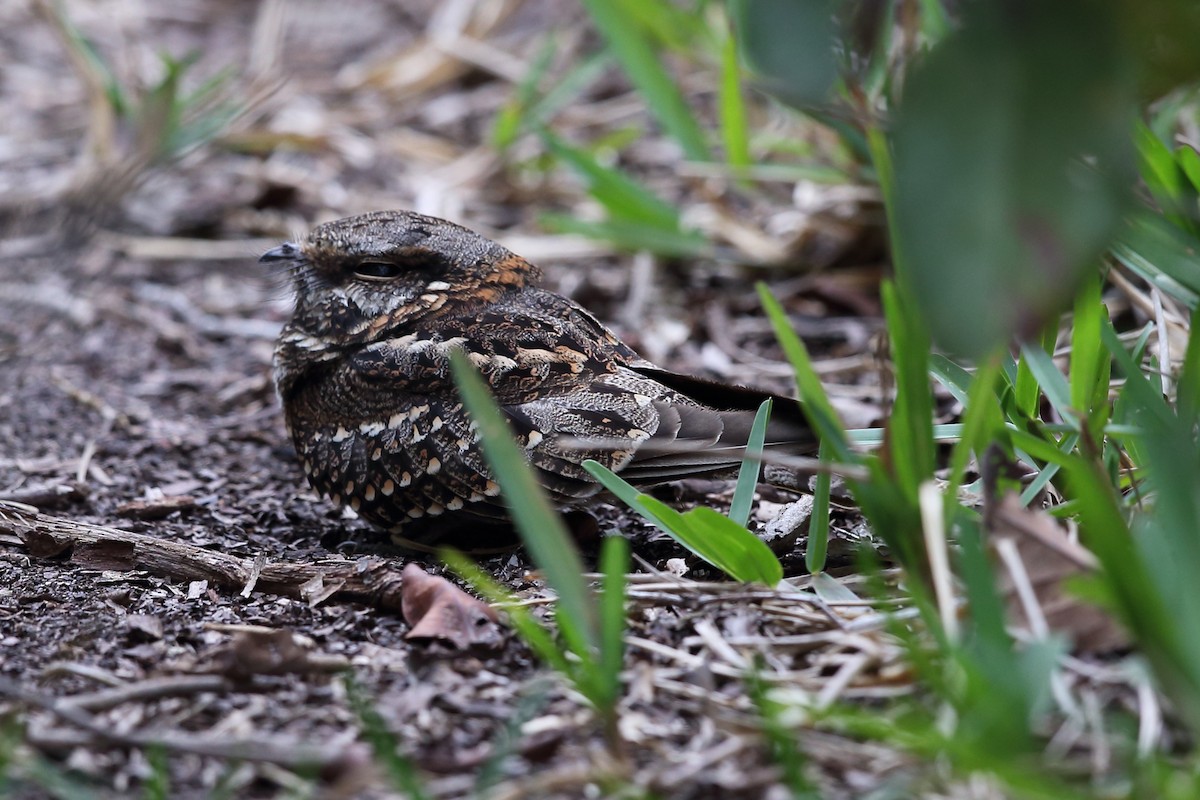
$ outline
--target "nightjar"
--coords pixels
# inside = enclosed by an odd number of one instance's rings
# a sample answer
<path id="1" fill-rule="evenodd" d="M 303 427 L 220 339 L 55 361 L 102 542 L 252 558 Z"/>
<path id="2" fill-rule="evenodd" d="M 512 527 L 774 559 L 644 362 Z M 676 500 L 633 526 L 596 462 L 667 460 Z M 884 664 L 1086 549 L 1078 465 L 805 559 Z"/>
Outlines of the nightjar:
<path id="1" fill-rule="evenodd" d="M 281 333 L 274 353 L 274 380 L 283 405 L 287 428 L 311 484 L 338 506 L 348 506 L 404 544 L 489 544 L 486 522 L 504 522 L 505 507 L 483 457 L 474 426 L 458 396 L 450 371 L 450 353 L 460 348 L 482 373 L 544 488 L 560 506 L 578 505 L 601 490 L 580 465 L 592 457 L 636 485 L 652 485 L 685 477 L 728 472 L 740 462 L 754 413 L 767 394 L 668 372 L 642 358 L 575 302 L 537 286 L 539 269 L 500 245 L 457 224 L 407 211 L 383 211 L 318 225 L 301 244 L 285 243 L 264 254 L 260 261 L 280 264 L 290 273 L 295 295 L 295 313 Z M 792 452 L 812 452 L 815 441 L 795 401 L 777 397 L 767 441 Z"/>

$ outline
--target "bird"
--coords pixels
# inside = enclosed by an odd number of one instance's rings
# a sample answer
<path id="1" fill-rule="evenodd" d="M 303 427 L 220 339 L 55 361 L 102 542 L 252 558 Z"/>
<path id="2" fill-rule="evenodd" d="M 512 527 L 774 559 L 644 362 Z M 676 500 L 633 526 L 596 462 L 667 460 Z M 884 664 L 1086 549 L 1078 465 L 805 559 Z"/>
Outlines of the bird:
<path id="1" fill-rule="evenodd" d="M 755 412 L 766 397 L 775 400 L 767 434 L 768 446 L 799 454 L 814 453 L 817 443 L 797 400 L 668 371 L 641 357 L 577 302 L 540 286 L 541 270 L 491 239 L 457 224 L 406 210 L 370 212 L 317 225 L 303 240 L 283 243 L 262 255 L 260 261 L 287 275 L 295 305 L 277 340 L 273 357 L 273 378 L 289 435 L 310 485 L 330 500 L 389 533 L 397 544 L 425 550 L 446 544 L 483 548 L 508 519 L 500 487 L 485 460 L 476 426 L 459 396 L 450 368 L 452 352 L 461 350 L 482 375 L 543 488 L 558 507 L 569 509 L 588 505 L 603 489 L 581 465 L 592 458 L 638 487 L 734 472 L 742 459 Z"/>

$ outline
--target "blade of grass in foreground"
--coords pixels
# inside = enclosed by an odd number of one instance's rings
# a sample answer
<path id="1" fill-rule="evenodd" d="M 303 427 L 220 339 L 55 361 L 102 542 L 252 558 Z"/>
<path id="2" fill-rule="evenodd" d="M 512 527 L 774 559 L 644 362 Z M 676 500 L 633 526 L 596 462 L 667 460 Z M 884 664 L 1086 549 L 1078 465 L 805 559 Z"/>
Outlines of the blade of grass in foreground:
<path id="1" fill-rule="evenodd" d="M 629 566 L 629 544 L 622 536 L 608 536 L 603 543 L 600 558 L 600 570 L 602 574 L 602 588 L 600 602 L 600 654 L 596 678 L 598 694 L 597 707 L 609 710 L 605 720 L 615 725 L 616 719 L 615 709 L 621 690 L 620 674 L 624 655 L 624 636 L 626 625 L 626 576 Z M 619 735 L 617 731 L 609 731 L 610 740 Z"/>
<path id="2" fill-rule="evenodd" d="M 900 285 L 886 280 L 881 288 L 896 382 L 896 393 L 892 415 L 888 422 L 891 469 L 907 495 L 915 499 L 920 485 L 933 475 L 935 457 L 932 424 L 933 414 L 929 370 L 930 339 L 916 307 Z"/>
<path id="3" fill-rule="evenodd" d="M 580 655 L 597 652 L 599 626 L 592 597 L 584 578 L 583 564 L 560 517 L 554 511 L 513 439 L 509 427 L 494 402 L 481 376 L 461 351 L 451 355 L 452 371 L 465 405 L 478 427 L 486 460 L 499 485 L 516 527 L 531 555 L 558 596 L 557 622 L 571 649 Z"/>
<path id="4" fill-rule="evenodd" d="M 761 468 L 760 456 L 764 447 L 766 431 L 773 401 L 768 397 L 760 406 L 756 413 L 748 439 L 744 458 L 740 467 L 736 485 L 729 513 L 729 518 L 743 527 L 748 524 L 753 497 Z"/>
<path id="5" fill-rule="evenodd" d="M 397 740 L 378 711 L 351 674 L 347 673 L 344 678 L 344 686 L 349 703 L 359 720 L 364 736 L 371 746 L 377 763 L 382 765 L 393 788 L 412 800 L 425 800 L 428 796 L 411 761 L 399 752 Z"/>
<path id="6" fill-rule="evenodd" d="M 465 581 L 477 592 L 493 604 L 511 604 L 505 610 L 512 626 L 533 652 L 554 670 L 572 680 L 576 677 L 572 665 L 551 634 L 524 606 L 511 605 L 515 599 L 511 593 L 478 567 L 472 560 L 456 550 L 447 549 L 439 552 L 439 559 Z"/>

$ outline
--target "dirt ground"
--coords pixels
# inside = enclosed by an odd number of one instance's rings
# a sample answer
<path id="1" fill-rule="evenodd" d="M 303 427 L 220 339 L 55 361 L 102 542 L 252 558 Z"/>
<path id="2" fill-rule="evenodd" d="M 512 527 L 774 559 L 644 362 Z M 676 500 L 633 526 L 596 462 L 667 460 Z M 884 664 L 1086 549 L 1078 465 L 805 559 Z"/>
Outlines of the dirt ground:
<path id="1" fill-rule="evenodd" d="M 545 210 L 588 213 L 578 185 L 528 168 L 535 141 L 503 159 L 489 146 L 490 126 L 546 34 L 556 30 L 564 61 L 596 44 L 571 5 L 550 2 L 447 2 L 437 14 L 419 3 L 65 3 L 66 15 L 127 74 L 153 73 L 155 51 L 198 51 L 197 76 L 234 64 L 246 97 L 263 90 L 218 140 L 177 160 L 143 168 L 126 192 L 112 175 L 129 147 L 120 129 L 111 143 L 106 173 L 84 143 L 95 140 L 84 85 L 34 3 L 12 3 L 0 10 L 1 100 L 9 124 L 0 135 L 0 497 L 78 524 L 94 524 L 241 559 L 257 573 L 273 564 L 396 570 L 412 559 L 308 490 L 288 441 L 270 378 L 273 339 L 288 313 L 287 291 L 254 260 L 266 248 L 315 222 L 386 206 L 447 216 L 495 236 L 547 269 L 549 283 L 594 309 L 630 343 L 664 366 L 788 392 L 788 373 L 750 287 L 752 278 L 769 277 L 800 332 L 820 355 L 841 409 L 852 424 L 868 425 L 879 413 L 871 337 L 877 327 L 872 287 L 879 262 L 849 251 L 860 237 L 818 228 L 804 241 L 848 268 L 822 273 L 763 271 L 728 261 L 670 262 L 610 253 L 601 243 L 547 234 L 536 223 Z M 11 797 L 39 797 L 86 785 L 95 796 L 129 796 L 167 777 L 167 797 L 383 796 L 399 793 L 387 759 L 372 752 L 369 715 L 353 707 L 359 696 L 391 733 L 432 797 L 466 796 L 477 790 L 482 773 L 494 797 L 592 797 L 622 783 L 662 797 L 786 797 L 778 761 L 766 751 L 740 677 L 756 656 L 775 682 L 827 701 L 873 701 L 909 691 L 893 648 L 859 609 L 830 606 L 811 591 L 784 602 L 777 594 L 728 585 L 641 523 L 611 508 L 597 510 L 601 530 L 618 529 L 633 541 L 638 573 L 632 580 L 621 732 L 628 748 L 616 756 L 605 750 L 593 714 L 507 633 L 497 647 L 466 653 L 405 640 L 408 627 L 394 608 L 189 578 L 83 546 L 40 553 L 0 521 L 0 761 Z M 881 786 L 904 789 L 911 765 L 889 749 L 817 732 L 800 736 L 827 797 L 851 797 Z M 564 115 L 583 136 L 613 122 L 644 123 L 615 69 Z M 547 592 L 520 551 L 484 558 L 483 567 L 544 613 Z M 678 156 L 658 137 L 635 150 L 630 170 L 664 181 Z M 662 496 L 680 504 L 728 502 L 730 485 L 699 481 L 667 488 Z M 764 489 L 754 524 L 775 521 L 796 497 Z M 762 201 L 782 224 L 796 210 L 788 187 Z M 803 573 L 803 537 L 781 544 L 790 576 Z M 456 23 L 474 48 L 429 44 Z M 863 535 L 854 517 L 834 521 L 844 539 Z"/>

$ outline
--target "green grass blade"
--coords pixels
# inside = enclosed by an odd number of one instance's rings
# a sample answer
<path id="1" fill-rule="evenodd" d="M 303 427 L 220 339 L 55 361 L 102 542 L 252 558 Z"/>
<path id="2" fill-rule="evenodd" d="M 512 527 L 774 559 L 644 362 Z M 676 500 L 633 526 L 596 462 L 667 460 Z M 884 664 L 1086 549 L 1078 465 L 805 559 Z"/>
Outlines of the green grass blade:
<path id="1" fill-rule="evenodd" d="M 582 465 L 592 476 L 629 507 L 657 526 L 684 547 L 705 561 L 741 582 L 760 582 L 770 586 L 776 586 L 782 578 L 782 566 L 768 546 L 751 532 L 710 508 L 702 507 L 683 514 L 652 497 L 642 493 L 599 463 L 588 459 Z"/>
<path id="2" fill-rule="evenodd" d="M 1191 316 L 1188 342 L 1177 385 L 1177 413 L 1189 428 L 1195 425 L 1200 414 L 1200 309 L 1193 311 Z"/>
<path id="3" fill-rule="evenodd" d="M 831 472 L 823 470 L 817 474 L 815 483 L 813 513 L 810 523 L 805 558 L 806 567 L 811 574 L 822 573 L 826 562 L 830 525 L 830 501 L 832 478 Z M 826 462 L 829 448 L 824 441 L 819 446 L 818 457 L 822 464 Z"/>
<path id="4" fill-rule="evenodd" d="M 630 20 L 619 4 L 608 0 L 583 0 L 583 4 L 602 36 L 635 87 L 645 100 L 646 106 L 670 135 L 679 143 L 688 159 L 698 161 L 711 160 L 704 134 L 673 79 L 662 65 L 649 37 L 643 28 L 629 24 Z"/>
<path id="5" fill-rule="evenodd" d="M 582 561 L 561 519 L 554 511 L 534 476 L 532 469 L 513 439 L 508 425 L 493 400 L 481 376 L 460 350 L 451 355 L 452 372 L 464 403 L 477 426 L 486 460 L 501 489 L 503 497 L 524 544 L 558 596 L 557 617 L 560 629 L 572 650 L 585 660 L 590 660 L 598 645 L 598 622 L 592 597 L 584 578 Z"/>
<path id="6" fill-rule="evenodd" d="M 1108 361 L 1100 337 L 1102 315 L 1107 316 L 1101 297 L 1102 282 L 1098 276 L 1085 282 L 1083 290 L 1076 300 L 1072 333 L 1072 347 L 1069 374 L 1071 406 L 1090 423 L 1102 424 L 1106 415 L 1108 380 L 1103 367 Z M 1100 406 L 1105 406 L 1101 414 Z"/>
<path id="7" fill-rule="evenodd" d="M 505 611 L 512 627 L 538 658 L 568 680 L 575 682 L 577 671 L 557 644 L 550 632 L 523 607 L 514 604 L 514 596 L 478 567 L 475 563 L 458 551 L 446 549 L 439 552 L 439 557 L 442 562 L 492 604 L 507 604 Z"/>
<path id="8" fill-rule="evenodd" d="M 688 8 L 688 4 L 680 4 L 670 0 L 609 0 L 620 7 L 620 13 L 625 15 L 627 25 L 642 28 L 652 40 L 674 50 L 687 54 L 696 48 L 709 44 L 699 40 L 711 38 L 703 7 Z"/>
<path id="9" fill-rule="evenodd" d="M 583 220 L 568 214 L 543 213 L 538 215 L 539 224 L 549 231 L 561 233 L 573 233 L 608 242 L 615 247 L 627 251 L 646 251 L 669 257 L 703 257 L 712 255 L 712 244 L 696 231 L 666 229 L 655 224 L 623 219 L 610 219 L 602 221 Z"/>
<path id="10" fill-rule="evenodd" d="M 589 153 L 570 145 L 543 127 L 539 133 L 550 152 L 573 169 L 584 181 L 588 192 L 615 217 L 645 223 L 669 231 L 679 231 L 679 216 L 676 209 L 620 171 L 602 164 Z"/>
<path id="11" fill-rule="evenodd" d="M 600 51 L 589 56 L 570 69 L 560 82 L 548 90 L 544 96 L 533 103 L 525 122 L 535 124 L 545 124 L 560 110 L 576 102 L 585 89 L 600 77 L 611 64 L 612 58 L 608 51 Z"/>
<path id="12" fill-rule="evenodd" d="M 844 428 L 825 392 L 821 381 L 814 368 L 806 348 L 792 327 L 785 313 L 764 282 L 758 282 L 756 287 L 775 334 L 794 371 L 798 391 L 806 417 L 822 441 L 828 441 L 835 460 L 845 463 L 852 463 L 857 460 L 848 443 Z"/>
<path id="13" fill-rule="evenodd" d="M 392 787 L 411 800 L 425 800 L 429 797 L 412 762 L 399 752 L 397 738 L 390 730 L 371 699 L 367 697 L 350 672 L 344 674 L 343 683 L 349 704 L 359 720 L 365 738 L 370 745 L 375 756 L 375 763 L 382 765 Z"/>
<path id="14" fill-rule="evenodd" d="M 155 745 L 145 748 L 145 755 L 149 768 L 148 773 L 143 780 L 142 800 L 167 800 L 171 797 L 170 784 L 170 762 L 167 750 L 161 745 Z"/>
<path id="15" fill-rule="evenodd" d="M 552 63 L 557 47 L 556 37 L 552 34 L 546 37 L 539 48 L 525 76 L 516 87 L 512 98 L 500 109 L 493 123 L 491 139 L 494 147 L 500 151 L 506 150 L 516 139 L 528 123 L 531 107 L 535 101 L 540 83 L 545 77 Z"/>
<path id="16" fill-rule="evenodd" d="M 523 736 L 522 731 L 525 726 L 538 716 L 546 706 L 552 682 L 544 678 L 535 680 L 522 690 L 511 713 L 491 740 L 491 751 L 476 774 L 473 789 L 473 797 L 477 800 L 486 800 L 495 796 L 495 789 L 505 776 L 505 766 L 509 759 L 518 755 Z"/>
<path id="17" fill-rule="evenodd" d="M 1111 251 L 1118 261 L 1167 294 L 1183 302 L 1190 308 L 1196 308 L 1200 297 L 1200 265 L 1195 256 L 1200 247 L 1200 241 L 1194 236 L 1149 211 L 1143 211 L 1132 215 Z"/>
<path id="18" fill-rule="evenodd" d="M 822 795 L 804 773 L 806 757 L 797 744 L 796 737 L 784 722 L 785 707 L 770 696 L 769 686 L 761 676 L 761 664 L 757 664 L 744 675 L 746 693 L 757 711 L 770 758 L 780 770 L 783 783 L 788 788 L 787 796 L 795 800 L 819 800 Z"/>
<path id="19" fill-rule="evenodd" d="M 928 357 L 930 350 L 929 337 L 917 313 L 917 306 L 905 298 L 903 287 L 889 281 L 882 285 L 882 295 L 897 385 L 895 405 L 888 425 L 890 436 L 890 466 L 909 497 L 915 500 L 919 486 L 932 475 L 935 463 L 935 448 L 932 431 L 932 397 L 930 386 Z"/>
<path id="20" fill-rule="evenodd" d="M 730 519 L 744 527 L 748 524 L 754 493 L 756 489 L 761 467 L 760 457 L 764 447 L 766 431 L 773 401 L 768 397 L 760 406 L 756 413 L 748 438 L 744 459 L 741 463 L 729 514 Z"/>
<path id="21" fill-rule="evenodd" d="M 992 358 L 985 361 L 975 374 L 968 388 L 969 393 L 965 402 L 961 437 L 952 451 L 946 496 L 945 519 L 954 520 L 958 504 L 957 493 L 973 451 L 980 459 L 988 444 L 996 435 L 1003 422 L 1001 418 L 995 391 L 1001 368 L 1000 359 Z"/>
<path id="22" fill-rule="evenodd" d="M 1071 390 L 1066 379 L 1046 350 L 1030 345 L 1022 345 L 1022 363 L 1028 366 L 1030 372 L 1042 392 L 1062 418 L 1075 427 L 1079 424 L 1071 402 Z"/>
<path id="23" fill-rule="evenodd" d="M 615 721 L 615 705 L 620 695 L 620 676 L 624 655 L 624 637 L 626 626 L 626 576 L 629 566 L 629 544 L 622 536 L 608 536 L 603 542 L 599 564 L 602 575 L 602 584 L 600 602 L 600 650 L 598 667 L 599 673 L 598 680 L 606 703 L 607 715 Z"/>
<path id="24" fill-rule="evenodd" d="M 969 392 L 974 380 L 972 374 L 965 369 L 942 354 L 934 353 L 930 355 L 930 374 L 949 391 L 954 398 L 963 406 L 967 406 Z"/>
<path id="25" fill-rule="evenodd" d="M 1023 506 L 1028 506 L 1058 473 L 1061 468 L 1059 463 L 1049 463 L 1040 469 L 1036 478 L 1021 492 L 1020 501 Z M 1059 449 L 1064 454 L 1064 458 L 1076 448 L 1081 437 L 1080 433 L 1071 433 L 1064 438 Z"/>
<path id="26" fill-rule="evenodd" d="M 1016 375 L 1013 387 L 1016 408 L 1022 419 L 1030 420 L 1039 418 L 1038 407 L 1042 390 L 1039 386 L 1038 378 L 1033 374 L 1031 361 L 1027 358 L 1021 358 L 1015 366 L 1016 370 Z M 1042 349 L 1045 353 L 1054 347 L 1054 335 L 1048 332 L 1042 339 Z M 1032 349 L 1033 345 L 1025 345 L 1021 350 Z"/>
<path id="27" fill-rule="evenodd" d="M 722 138 L 727 163 L 736 168 L 749 167 L 752 162 L 745 105 L 741 85 L 741 70 L 738 58 L 736 38 L 730 33 L 722 46 L 721 59 L 721 72 L 718 96 L 718 111 Z"/>
<path id="28" fill-rule="evenodd" d="M 885 428 L 865 428 L 863 429 L 851 429 L 846 431 L 846 436 L 849 442 L 855 445 L 863 447 L 877 447 L 883 444 L 885 440 Z M 953 442 L 959 440 L 963 434 L 963 425 L 959 423 L 947 423 L 932 426 L 932 432 L 935 440 L 941 442 Z"/>

